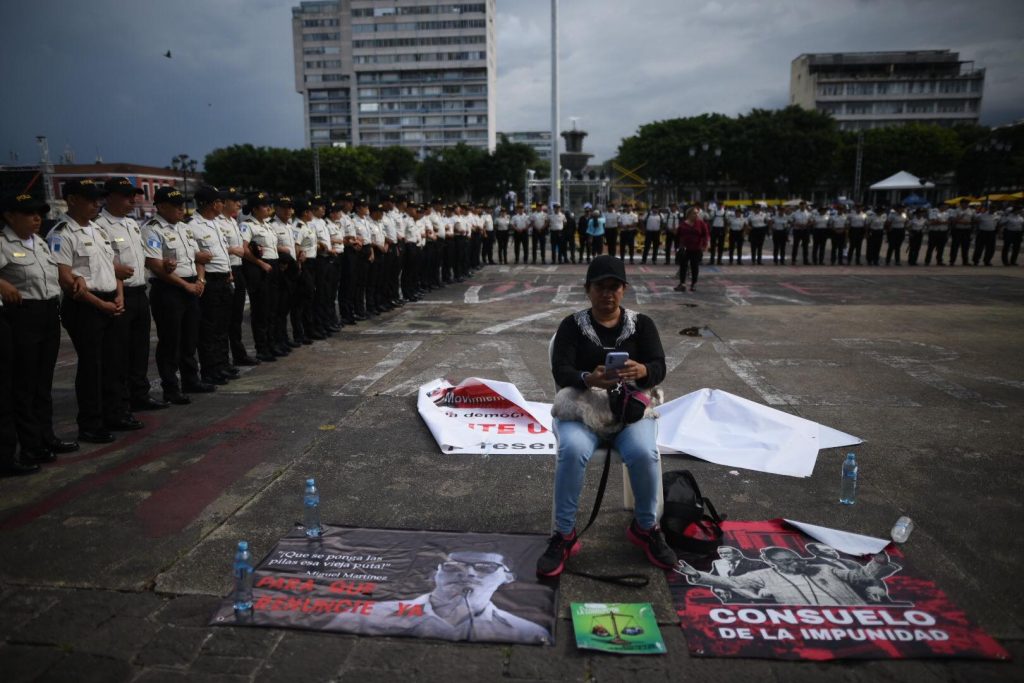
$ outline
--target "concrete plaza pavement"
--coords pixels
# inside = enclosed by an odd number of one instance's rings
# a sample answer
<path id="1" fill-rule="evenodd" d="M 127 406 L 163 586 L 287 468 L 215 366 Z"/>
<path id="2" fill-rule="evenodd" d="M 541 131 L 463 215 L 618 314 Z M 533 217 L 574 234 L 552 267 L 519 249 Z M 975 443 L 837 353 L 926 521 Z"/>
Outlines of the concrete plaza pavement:
<path id="1" fill-rule="evenodd" d="M 1021 680 L 1024 651 L 1024 589 L 1018 579 L 1024 549 L 1020 436 L 1024 403 L 1024 273 L 1018 268 L 729 266 L 704 269 L 697 293 L 676 293 L 672 266 L 626 266 L 633 283 L 624 303 L 655 318 L 668 356 L 667 397 L 706 387 L 723 389 L 860 436 L 861 492 L 855 507 L 836 504 L 842 451 L 822 451 L 812 478 L 798 479 L 727 468 L 691 459 L 666 457 L 665 467 L 693 470 L 706 494 L 732 519 L 794 518 L 882 537 L 900 514 L 911 514 L 917 526 L 904 550 L 973 620 L 1002 642 L 1018 663 L 919 661 L 814 664 L 689 657 L 665 583 L 623 536 L 630 517 L 619 505 L 620 469 L 614 467 L 604 508 L 573 566 L 590 571 L 646 571 L 653 581 L 641 592 L 568 576 L 561 581 L 560 618 L 555 647 L 495 646 L 205 626 L 216 604 L 230 589 L 231 548 L 244 537 L 261 557 L 300 517 L 303 478 L 319 479 L 324 521 L 354 526 L 548 533 L 554 461 L 550 456 L 441 454 L 417 414 L 413 391 L 431 378 L 479 376 L 514 382 L 529 400 L 553 398 L 546 346 L 561 316 L 585 306 L 582 266 L 489 266 L 472 278 L 272 363 L 246 370 L 241 379 L 186 406 L 140 415 L 147 427 L 106 446 L 87 446 L 32 477 L 0 480 L 0 679 L 5 681 L 324 680 L 732 680 L 745 676 L 771 680 Z M 567 617 L 570 601 L 652 602 L 670 652 L 666 657 L 626 658 L 576 651 Z M 63 339 L 54 390 L 58 435 L 74 436 L 74 351 Z M 591 467 L 581 517 L 588 514 L 599 469 Z"/>

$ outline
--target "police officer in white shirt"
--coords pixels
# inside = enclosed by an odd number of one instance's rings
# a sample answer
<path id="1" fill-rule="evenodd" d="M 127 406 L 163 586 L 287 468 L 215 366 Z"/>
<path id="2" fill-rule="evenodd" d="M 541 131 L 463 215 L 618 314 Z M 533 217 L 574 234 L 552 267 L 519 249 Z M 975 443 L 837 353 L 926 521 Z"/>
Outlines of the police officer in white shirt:
<path id="1" fill-rule="evenodd" d="M 950 217 L 951 228 L 950 232 L 951 238 L 950 266 L 954 266 L 959 254 L 961 257 L 962 266 L 968 265 L 968 253 L 970 246 L 971 236 L 975 221 L 975 211 L 970 208 L 968 200 L 962 199 L 958 210 L 953 211 Z"/>
<path id="2" fill-rule="evenodd" d="M 504 206 L 501 206 L 497 217 L 494 222 L 494 227 L 497 244 L 498 258 L 499 265 L 507 265 L 508 261 L 508 243 L 510 235 L 510 230 L 511 220 L 507 210 Z"/>
<path id="3" fill-rule="evenodd" d="M 553 209 L 548 219 L 550 236 L 552 261 L 553 264 L 564 264 L 569 262 L 565 250 L 564 240 L 566 217 L 561 208 L 560 203 L 553 203 Z"/>
<path id="4" fill-rule="evenodd" d="M 854 205 L 853 211 L 848 215 L 848 238 L 849 248 L 847 256 L 847 264 L 852 264 L 861 265 L 862 248 L 867 222 L 867 214 L 860 203 Z"/>
<path id="5" fill-rule="evenodd" d="M 918 261 L 924 235 L 928 228 L 927 213 L 926 209 L 922 208 L 918 208 L 912 217 L 908 220 L 907 227 L 909 238 L 907 260 L 909 266 L 916 266 Z"/>
<path id="6" fill-rule="evenodd" d="M 17 193 L 3 199 L 0 238 L 0 338 L 0 423 L 0 476 L 31 474 L 39 470 L 39 464 L 54 462 L 57 454 L 78 450 L 78 443 L 58 439 L 54 434 L 52 395 L 53 375 L 61 341 L 60 322 L 60 287 L 57 263 L 39 232 L 50 206 L 27 193 Z"/>
<path id="7" fill-rule="evenodd" d="M 831 245 L 830 256 L 830 265 L 844 265 L 844 260 L 846 248 L 846 240 L 848 231 L 849 219 L 845 207 L 839 206 L 831 222 L 832 228 L 830 236 Z"/>
<path id="8" fill-rule="evenodd" d="M 537 264 L 538 249 L 539 250 L 542 263 L 546 264 L 546 248 L 547 234 L 549 225 L 548 212 L 546 205 L 541 207 L 536 207 L 531 217 L 531 245 L 532 263 Z"/>
<path id="9" fill-rule="evenodd" d="M 788 214 L 788 210 L 781 206 L 777 206 L 771 218 L 773 251 L 773 263 L 777 265 L 785 265 L 786 248 L 786 244 L 788 240 L 788 228 L 790 218 Z"/>
<path id="10" fill-rule="evenodd" d="M 751 265 L 763 265 L 763 248 L 767 235 L 769 218 L 764 208 L 759 204 L 754 206 L 748 218 L 748 223 L 750 230 Z"/>
<path id="11" fill-rule="evenodd" d="M 1022 242 L 1022 229 L 1024 229 L 1024 219 L 1021 212 L 1021 205 L 1010 206 L 1002 216 L 997 225 L 1002 232 L 1003 246 L 1001 254 L 1003 266 L 1016 266 Z"/>
<path id="12" fill-rule="evenodd" d="M 123 406 L 123 413 L 168 408 L 170 403 L 150 397 L 150 384 L 148 373 L 150 355 L 151 317 L 147 286 L 144 247 L 140 225 L 129 215 L 135 207 L 135 197 L 144 193 L 125 177 L 113 177 L 104 182 L 105 206 L 94 222 L 108 234 L 115 254 L 114 267 L 116 276 L 123 282 L 125 309 L 124 314 L 115 318 L 115 331 L 120 340 L 120 370 L 125 388 L 123 396 L 130 404 Z"/>
<path id="13" fill-rule="evenodd" d="M 1002 217 L 990 204 L 974 215 L 974 226 L 977 232 L 972 259 L 973 264 L 977 267 L 983 259 L 985 266 L 992 266 L 992 260 L 995 253 L 997 226 Z"/>
<path id="14" fill-rule="evenodd" d="M 527 238 L 532 222 L 531 216 L 526 213 L 523 204 L 518 204 L 516 208 L 516 213 L 512 216 L 511 221 L 514 242 L 513 247 L 515 264 L 520 264 L 520 251 L 522 251 L 523 262 L 526 263 L 528 259 L 528 253 Z"/>
<path id="15" fill-rule="evenodd" d="M 648 256 L 653 246 L 653 254 L 652 265 L 656 265 L 661 239 L 661 235 L 665 222 L 664 217 L 660 211 L 660 207 L 655 203 L 645 215 L 640 222 L 643 227 L 644 233 L 644 244 L 642 254 L 641 264 L 646 264 Z"/>
<path id="16" fill-rule="evenodd" d="M 888 247 L 885 262 L 887 266 L 893 261 L 897 267 L 901 265 L 901 252 L 908 220 L 905 208 L 901 207 L 897 207 L 888 215 L 886 226 Z"/>
<path id="17" fill-rule="evenodd" d="M 250 321 L 257 361 L 274 363 L 279 355 L 275 351 L 271 333 L 272 319 L 276 308 L 278 287 L 276 281 L 279 274 L 277 266 L 278 261 L 277 238 L 267 221 L 272 214 L 272 200 L 266 192 L 258 192 L 248 196 L 246 209 L 248 213 L 243 219 L 239 226 L 245 248 L 243 260 L 247 290 L 250 302 Z"/>
<path id="18" fill-rule="evenodd" d="M 709 265 L 723 265 L 723 257 L 728 213 L 723 206 L 714 205 L 709 212 L 710 216 L 709 225 L 711 237 L 709 253 Z"/>
<path id="19" fill-rule="evenodd" d="M 244 259 L 247 253 L 239 219 L 241 212 L 241 201 L 245 197 L 234 187 L 230 187 L 224 191 L 223 210 L 217 220 L 219 227 L 227 245 L 232 274 L 233 288 L 228 335 L 232 359 L 232 367 L 257 365 L 260 361 L 250 356 L 242 339 L 242 327 L 248 288 L 245 273 Z"/>
<path id="20" fill-rule="evenodd" d="M 933 251 L 935 253 L 937 265 L 943 265 L 944 250 L 946 245 L 949 233 L 949 213 L 940 208 L 930 210 L 926 252 L 924 263 L 927 267 L 931 263 Z"/>
<path id="21" fill-rule="evenodd" d="M 277 286 L 277 305 L 271 319 L 271 341 L 276 356 L 286 356 L 295 348 L 301 347 L 301 341 L 289 339 L 287 328 L 289 315 L 294 304 L 294 294 L 299 272 L 296 259 L 297 251 L 293 229 L 291 222 L 294 214 L 293 202 L 291 196 L 280 196 L 274 202 L 274 215 L 269 224 L 277 239 L 276 249 L 278 254 L 277 267 L 278 271 Z"/>
<path id="22" fill-rule="evenodd" d="M 197 258 L 198 246 L 188 225 L 182 222 L 185 199 L 181 192 L 170 187 L 161 187 L 153 198 L 158 213 L 143 226 L 146 263 L 151 275 L 151 305 L 158 335 L 155 357 L 166 401 L 176 404 L 190 403 L 187 393 L 208 393 L 214 391 L 215 386 L 200 380 L 198 365 L 195 358 L 201 314 L 199 300 L 205 290 L 205 267 Z"/>
<path id="23" fill-rule="evenodd" d="M 880 255 L 885 233 L 885 229 L 888 211 L 884 208 L 879 206 L 867 212 L 866 263 L 871 266 L 880 266 Z"/>
<path id="24" fill-rule="evenodd" d="M 744 231 L 747 225 L 747 222 L 740 208 L 736 207 L 727 218 L 727 224 L 729 232 L 729 245 L 728 249 L 729 259 L 729 264 L 733 266 L 735 256 L 737 266 L 742 263 L 742 255 L 744 236 Z"/>
<path id="25" fill-rule="evenodd" d="M 665 221 L 663 229 L 664 236 L 665 257 L 664 264 L 667 265 L 673 260 L 673 252 L 677 246 L 677 237 L 679 225 L 683 219 L 683 215 L 679 210 L 678 203 L 672 202 L 669 206 L 669 210 L 665 216 Z M 679 258 L 676 254 L 675 261 L 676 265 L 679 265 Z"/>
<path id="26" fill-rule="evenodd" d="M 232 295 L 232 277 L 227 243 L 220 229 L 218 218 L 223 210 L 223 194 L 218 188 L 208 185 L 201 185 L 194 195 L 197 211 L 188 227 L 200 251 L 210 255 L 210 259 L 205 265 L 206 286 L 199 302 L 201 311 L 197 346 L 202 380 L 208 384 L 223 385 L 239 376 L 237 369 L 232 369 L 229 360 L 228 326 L 230 319 Z"/>
<path id="27" fill-rule="evenodd" d="M 479 209 L 483 225 L 483 232 L 484 236 L 482 248 L 482 260 L 484 264 L 491 265 L 495 264 L 494 256 L 495 230 L 493 208 L 489 206 L 480 205 Z"/>
<path id="28" fill-rule="evenodd" d="M 108 235 L 93 222 L 99 211 L 100 187 L 90 179 L 66 181 L 63 193 L 69 209 L 47 236 L 50 250 L 57 264 L 60 283 L 65 293 L 61 311 L 62 323 L 72 339 L 78 356 L 75 385 L 78 410 L 79 442 L 108 443 L 114 440 L 110 428 L 121 428 L 126 416 L 121 414 L 124 388 L 121 382 L 120 361 L 114 317 L 124 314 L 123 282 L 116 277 L 114 269 L 114 252 Z"/>
<path id="29" fill-rule="evenodd" d="M 791 257 L 791 265 L 798 265 L 797 261 L 798 251 L 802 251 L 803 265 L 810 265 L 809 255 L 808 254 L 812 215 L 808 210 L 806 202 L 801 201 L 797 209 L 791 216 L 791 223 L 793 247 Z"/>
<path id="30" fill-rule="evenodd" d="M 828 207 L 824 205 L 820 205 L 815 213 L 813 213 L 811 218 L 812 234 L 812 263 L 815 265 L 824 265 L 825 261 L 825 249 L 827 241 L 832 229 L 832 225 L 831 216 Z"/>

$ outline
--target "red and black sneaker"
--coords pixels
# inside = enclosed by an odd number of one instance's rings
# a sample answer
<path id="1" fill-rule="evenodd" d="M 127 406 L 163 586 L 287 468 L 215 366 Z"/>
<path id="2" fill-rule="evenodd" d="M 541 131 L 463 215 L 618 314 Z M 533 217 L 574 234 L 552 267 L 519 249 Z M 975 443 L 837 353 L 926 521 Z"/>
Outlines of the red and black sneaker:
<path id="1" fill-rule="evenodd" d="M 537 563 L 537 575 L 543 577 L 555 577 L 561 574 L 565 567 L 565 562 L 580 551 L 581 547 L 575 528 L 568 537 L 557 531 L 553 532 L 546 550 Z"/>
<path id="2" fill-rule="evenodd" d="M 626 531 L 627 537 L 632 544 L 643 549 L 650 563 L 660 568 L 669 569 L 675 566 L 678 561 L 676 554 L 667 543 L 660 527 L 656 525 L 648 530 L 641 529 L 635 518 Z"/>

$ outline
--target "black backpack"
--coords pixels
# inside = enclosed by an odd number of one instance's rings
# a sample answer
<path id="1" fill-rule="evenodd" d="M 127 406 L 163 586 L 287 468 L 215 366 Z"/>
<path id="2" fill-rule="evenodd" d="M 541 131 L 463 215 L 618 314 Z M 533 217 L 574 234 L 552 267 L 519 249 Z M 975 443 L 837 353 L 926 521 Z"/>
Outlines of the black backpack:
<path id="1" fill-rule="evenodd" d="M 664 509 L 660 524 L 667 542 L 676 550 L 693 555 L 707 556 L 712 554 L 720 544 L 723 533 L 720 525 L 722 520 L 710 500 L 702 495 L 695 479 L 687 469 L 663 472 Z"/>

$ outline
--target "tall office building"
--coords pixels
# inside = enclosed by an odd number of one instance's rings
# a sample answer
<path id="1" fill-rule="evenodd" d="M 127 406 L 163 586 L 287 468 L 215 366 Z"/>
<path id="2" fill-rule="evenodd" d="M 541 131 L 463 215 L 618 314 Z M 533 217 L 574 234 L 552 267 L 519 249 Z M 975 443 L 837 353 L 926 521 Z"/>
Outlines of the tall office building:
<path id="1" fill-rule="evenodd" d="M 801 107 L 830 113 L 838 122 L 841 130 L 858 130 L 911 123 L 950 125 L 961 123 L 978 123 L 984 84 L 985 69 L 974 67 L 973 62 L 960 60 L 959 53 L 946 50 L 924 51 L 802 54 L 791 62 L 790 103 Z"/>
<path id="2" fill-rule="evenodd" d="M 311 0 L 292 8 L 292 20 L 296 89 L 303 96 L 306 142 L 310 146 L 354 145 L 407 147 L 422 155 L 434 149 L 463 143 L 493 150 L 495 145 L 495 87 L 496 81 L 495 0 L 464 3 L 442 3 L 435 0 Z"/>

